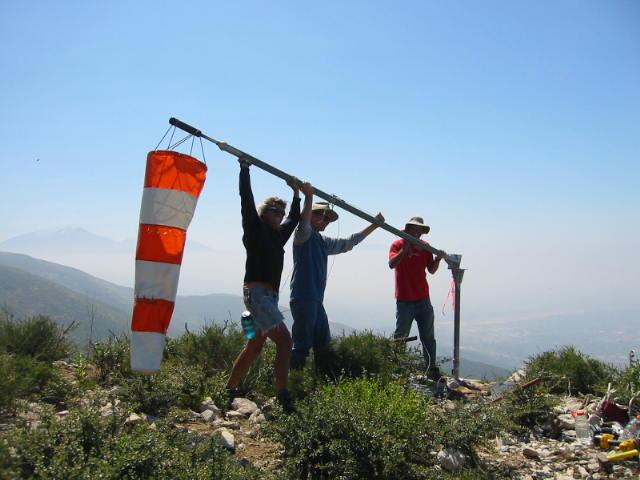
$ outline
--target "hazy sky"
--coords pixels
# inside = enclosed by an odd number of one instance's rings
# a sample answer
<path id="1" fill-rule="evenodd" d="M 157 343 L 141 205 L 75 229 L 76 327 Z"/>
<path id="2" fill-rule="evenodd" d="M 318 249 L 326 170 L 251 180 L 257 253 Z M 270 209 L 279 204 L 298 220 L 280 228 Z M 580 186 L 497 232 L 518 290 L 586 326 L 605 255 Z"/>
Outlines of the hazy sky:
<path id="1" fill-rule="evenodd" d="M 640 308 L 638 275 L 640 111 L 640 1 L 516 1 L 310 2 L 169 2 L 5 1 L 0 3 L 0 166 L 0 241 L 39 229 L 70 225 L 120 240 L 136 237 L 146 153 L 155 147 L 173 115 L 371 213 L 382 211 L 390 223 L 401 227 L 409 217 L 421 214 L 433 229 L 427 240 L 451 253 L 461 253 L 466 267 L 463 304 L 468 318 L 514 318 L 535 312 L 626 307 Z M 204 264 L 186 252 L 181 293 L 239 292 L 244 266 L 235 158 L 204 145 L 210 172 L 188 236 L 215 249 Z M 330 307 L 361 312 L 364 325 L 370 312 L 381 311 L 393 322 L 393 278 L 385 263 L 392 235 L 378 231 L 354 251 L 334 260 L 327 294 Z M 290 197 L 285 183 L 260 171 L 252 172 L 256 199 L 272 194 Z M 433 279 L 433 302 L 440 310 L 451 280 L 444 268 Z M 327 234 L 349 234 L 365 225 L 344 211 L 339 224 L 329 227 Z M 132 261 L 110 265 L 124 277 L 133 282 Z"/>

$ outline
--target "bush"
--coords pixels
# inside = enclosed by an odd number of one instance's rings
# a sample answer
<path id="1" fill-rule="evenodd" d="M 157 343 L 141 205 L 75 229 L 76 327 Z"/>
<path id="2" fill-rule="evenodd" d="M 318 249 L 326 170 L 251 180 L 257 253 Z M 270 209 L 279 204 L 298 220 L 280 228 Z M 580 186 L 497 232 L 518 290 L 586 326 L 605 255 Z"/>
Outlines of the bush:
<path id="1" fill-rule="evenodd" d="M 355 378 L 367 375 L 374 375 L 384 381 L 390 381 L 394 375 L 408 375 L 416 370 L 419 360 L 417 355 L 412 352 L 407 352 L 405 345 L 388 338 L 368 332 L 363 332 L 334 338 L 329 348 L 323 352 L 315 352 L 315 362 L 320 372 L 334 378 L 341 376 Z"/>
<path id="2" fill-rule="evenodd" d="M 44 362 L 52 362 L 67 357 L 72 349 L 72 346 L 66 335 L 67 331 L 45 316 L 37 316 L 20 320 L 13 320 L 5 317 L 0 319 L 0 351 L 18 355 L 28 356 Z"/>
<path id="3" fill-rule="evenodd" d="M 298 403 L 296 415 L 278 417 L 275 422 L 267 426 L 266 433 L 284 446 L 284 467 L 290 478 L 351 478 L 402 479 L 438 478 L 439 473 L 433 471 L 435 457 L 429 453 L 441 445 L 454 447 L 472 455 L 472 448 L 484 439 L 494 437 L 502 425 L 498 416 L 483 408 L 473 414 L 461 405 L 453 412 L 445 412 L 425 397 L 396 383 L 381 384 L 368 379 L 358 379 L 342 382 L 336 386 L 328 385 L 310 395 L 305 402 Z"/>
<path id="4" fill-rule="evenodd" d="M 632 398 L 640 392 L 640 361 L 632 361 L 629 367 L 624 370 L 618 372 L 615 378 L 612 386 L 615 391 L 615 400 L 619 403 L 628 404 Z M 640 398 L 635 397 L 630 414 L 635 415 L 640 414 Z"/>
<path id="5" fill-rule="evenodd" d="M 607 383 L 611 381 L 616 373 L 616 369 L 596 359 L 586 355 L 571 346 L 566 346 L 557 350 L 549 351 L 532 357 L 527 361 L 526 372 L 528 378 L 541 377 L 543 385 L 552 393 L 562 393 L 603 394 L 606 390 Z"/>
<path id="6" fill-rule="evenodd" d="M 131 376 L 130 359 L 130 340 L 128 336 L 124 335 L 117 336 L 111 335 L 107 340 L 93 344 L 91 356 L 93 362 L 98 369 L 98 382 L 103 383 L 111 383 Z"/>
<path id="7" fill-rule="evenodd" d="M 496 407 L 500 409 L 506 424 L 507 429 L 516 433 L 521 433 L 534 427 L 547 428 L 551 425 L 555 417 L 552 409 L 559 404 L 559 400 L 556 396 L 550 395 L 542 388 L 538 386 L 533 386 L 526 389 L 515 389 L 504 394 L 504 398 Z"/>
<path id="8" fill-rule="evenodd" d="M 76 479 L 93 478 L 116 479 L 170 478 L 175 480 L 212 478 L 227 479 L 258 479 L 256 470 L 240 467 L 212 438 L 199 437 L 189 433 L 163 427 L 153 430 L 145 424 L 132 427 L 124 425 L 124 418 L 116 416 L 108 418 L 86 411 L 78 411 L 61 421 L 50 417 L 44 418 L 39 428 L 33 429 L 26 425 L 16 427 L 4 433 L 0 443 L 0 469 L 3 473 L 3 478 L 55 478 Z"/>
<path id="9" fill-rule="evenodd" d="M 222 326 L 214 324 L 205 326 L 197 333 L 186 333 L 175 339 L 167 339 L 166 358 L 176 358 L 187 364 L 197 366 L 209 373 L 214 373 L 222 370 L 229 371 L 232 363 L 244 346 L 244 338 L 241 330 L 233 323 L 226 323 Z"/>
<path id="10" fill-rule="evenodd" d="M 0 353 L 0 402 L 0 411 L 10 411 L 14 409 L 16 400 L 20 398 L 29 398 L 37 395 L 41 397 L 54 389 L 56 384 L 64 384 L 64 390 L 69 391 L 69 386 L 60 379 L 56 372 L 51 366 L 27 356 L 9 355 L 4 353 Z"/>
<path id="11" fill-rule="evenodd" d="M 172 407 L 194 409 L 198 408 L 202 400 L 207 396 L 211 396 L 219 406 L 223 406 L 227 401 L 224 386 L 225 379 L 223 374 L 208 376 L 200 369 L 193 367 L 185 366 L 175 362 L 166 362 L 158 373 L 153 375 L 134 374 L 122 384 L 125 388 L 121 398 L 129 403 L 133 410 L 152 415 L 165 415 Z"/>

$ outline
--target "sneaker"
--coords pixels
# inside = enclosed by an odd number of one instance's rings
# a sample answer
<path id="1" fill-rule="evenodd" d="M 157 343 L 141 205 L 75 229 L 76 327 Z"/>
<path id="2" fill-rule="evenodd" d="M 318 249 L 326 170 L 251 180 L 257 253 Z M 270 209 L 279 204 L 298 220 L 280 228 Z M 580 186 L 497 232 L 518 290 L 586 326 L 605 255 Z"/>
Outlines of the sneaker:
<path id="1" fill-rule="evenodd" d="M 287 388 L 282 390 L 278 391 L 276 398 L 277 401 L 281 406 L 284 412 L 288 414 L 293 413 L 295 409 L 293 400 Z"/>

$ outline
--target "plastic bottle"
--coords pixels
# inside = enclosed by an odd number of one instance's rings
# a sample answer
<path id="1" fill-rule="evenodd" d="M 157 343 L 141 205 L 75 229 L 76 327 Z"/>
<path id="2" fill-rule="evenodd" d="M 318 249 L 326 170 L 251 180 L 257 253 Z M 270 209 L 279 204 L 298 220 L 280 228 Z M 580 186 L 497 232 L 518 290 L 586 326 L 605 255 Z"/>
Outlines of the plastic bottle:
<path id="1" fill-rule="evenodd" d="M 244 311 L 241 315 L 241 324 L 245 338 L 249 340 L 253 339 L 256 335 L 256 332 L 253 317 L 249 311 Z"/>
<path id="2" fill-rule="evenodd" d="M 587 444 L 591 442 L 591 428 L 588 422 L 586 414 L 584 410 L 578 410 L 572 413 L 575 420 L 575 427 L 576 437 L 579 442 L 583 444 Z"/>
<path id="3" fill-rule="evenodd" d="M 638 417 L 632 419 L 625 427 L 620 436 L 620 440 L 635 439 L 640 437 L 640 415 L 636 416 Z"/>

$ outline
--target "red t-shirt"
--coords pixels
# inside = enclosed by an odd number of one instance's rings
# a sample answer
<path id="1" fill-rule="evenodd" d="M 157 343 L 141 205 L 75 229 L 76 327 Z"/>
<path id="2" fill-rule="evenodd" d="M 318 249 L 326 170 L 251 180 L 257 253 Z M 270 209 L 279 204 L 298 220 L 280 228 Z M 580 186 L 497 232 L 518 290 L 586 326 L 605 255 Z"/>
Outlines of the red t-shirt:
<path id="1" fill-rule="evenodd" d="M 395 296 L 397 300 L 404 301 L 412 301 L 423 300 L 429 298 L 429 287 L 427 282 L 425 269 L 429 267 L 433 262 L 434 258 L 432 253 L 412 246 L 412 249 L 409 256 L 405 256 L 395 267 Z M 398 239 L 390 246 L 389 259 L 402 249 L 405 241 L 402 239 Z"/>

